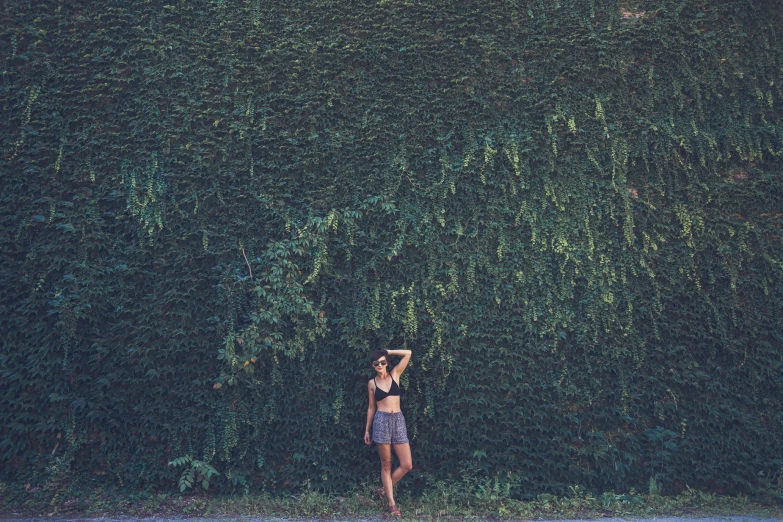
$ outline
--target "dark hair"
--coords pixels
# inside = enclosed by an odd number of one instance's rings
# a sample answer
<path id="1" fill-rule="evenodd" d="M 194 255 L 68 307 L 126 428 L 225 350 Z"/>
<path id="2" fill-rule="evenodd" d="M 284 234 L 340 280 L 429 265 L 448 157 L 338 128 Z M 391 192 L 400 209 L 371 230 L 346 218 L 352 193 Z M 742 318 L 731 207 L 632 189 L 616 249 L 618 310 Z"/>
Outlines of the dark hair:
<path id="1" fill-rule="evenodd" d="M 371 359 L 370 361 L 371 363 L 375 361 L 380 359 L 382 357 L 386 357 L 388 362 L 388 354 L 387 350 L 377 349 L 378 350 L 374 350 L 371 354 Z"/>

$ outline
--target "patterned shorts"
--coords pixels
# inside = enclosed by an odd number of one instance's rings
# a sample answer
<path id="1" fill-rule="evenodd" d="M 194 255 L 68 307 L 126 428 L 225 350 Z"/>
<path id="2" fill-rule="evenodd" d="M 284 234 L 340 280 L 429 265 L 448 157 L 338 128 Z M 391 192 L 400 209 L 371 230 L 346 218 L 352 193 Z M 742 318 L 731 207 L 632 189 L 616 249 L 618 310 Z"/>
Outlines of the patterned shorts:
<path id="1" fill-rule="evenodd" d="M 409 443 L 404 416 L 401 412 L 389 413 L 380 411 L 376 411 L 372 425 L 372 441 L 376 443 L 387 444 L 394 444 Z"/>

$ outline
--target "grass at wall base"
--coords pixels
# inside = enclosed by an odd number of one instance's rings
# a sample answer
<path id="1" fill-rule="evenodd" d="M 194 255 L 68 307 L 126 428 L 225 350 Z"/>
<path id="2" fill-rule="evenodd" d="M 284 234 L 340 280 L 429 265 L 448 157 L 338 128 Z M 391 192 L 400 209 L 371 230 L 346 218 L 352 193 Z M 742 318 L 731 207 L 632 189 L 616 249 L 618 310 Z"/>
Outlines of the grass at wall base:
<path id="1" fill-rule="evenodd" d="M 647 492 L 638 492 L 633 489 L 625 493 L 608 491 L 598 494 L 589 492 L 580 486 L 570 487 L 569 494 L 562 496 L 540 494 L 530 500 L 513 499 L 493 480 L 480 481 L 464 479 L 458 482 L 433 481 L 426 490 L 414 493 L 404 487 L 397 488 L 396 498 L 406 518 L 439 519 L 548 519 L 620 517 L 625 518 L 683 516 L 696 518 L 710 516 L 751 516 L 761 518 L 783 519 L 783 495 L 778 487 L 756 492 L 751 496 L 708 493 L 687 487 L 677 494 L 663 495 L 653 478 Z M 148 517 L 153 516 L 189 516 L 260 515 L 274 517 L 310 517 L 323 518 L 376 517 L 385 515 L 385 504 L 369 493 L 375 486 L 364 484 L 343 495 L 326 494 L 307 488 L 296 494 L 277 495 L 266 492 L 250 493 L 239 483 L 232 493 L 218 493 L 200 488 L 179 493 L 156 491 L 132 492 L 114 485 L 100 484 L 97 478 L 53 485 L 33 486 L 29 484 L 0 483 L 0 517 L 49 516 L 83 516 L 87 517 L 114 516 Z"/>

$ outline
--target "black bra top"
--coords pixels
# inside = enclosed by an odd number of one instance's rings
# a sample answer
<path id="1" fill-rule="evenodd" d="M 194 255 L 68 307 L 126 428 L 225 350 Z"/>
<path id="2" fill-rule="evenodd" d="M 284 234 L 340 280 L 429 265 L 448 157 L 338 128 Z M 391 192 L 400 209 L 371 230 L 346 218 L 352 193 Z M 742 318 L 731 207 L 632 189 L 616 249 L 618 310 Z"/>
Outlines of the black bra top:
<path id="1" fill-rule="evenodd" d="M 377 385 L 374 377 L 374 381 L 376 386 L 375 390 L 374 395 L 376 402 L 384 399 L 389 396 L 401 396 L 401 391 L 397 383 L 396 383 L 392 377 L 392 383 L 389 391 L 387 392 L 380 389 Z"/>

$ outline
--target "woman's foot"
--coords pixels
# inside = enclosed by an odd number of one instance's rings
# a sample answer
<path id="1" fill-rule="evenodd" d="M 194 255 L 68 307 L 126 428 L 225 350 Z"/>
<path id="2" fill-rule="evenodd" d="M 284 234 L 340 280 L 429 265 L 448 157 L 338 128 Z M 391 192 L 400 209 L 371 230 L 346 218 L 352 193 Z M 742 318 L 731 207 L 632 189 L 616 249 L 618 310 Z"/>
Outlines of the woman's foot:
<path id="1" fill-rule="evenodd" d="M 383 499 L 385 498 L 385 491 L 383 487 L 374 490 L 374 494 L 380 498 Z"/>
<path id="2" fill-rule="evenodd" d="M 390 515 L 397 516 L 401 516 L 401 514 L 399 510 L 396 505 L 392 505 L 388 507 Z"/>

